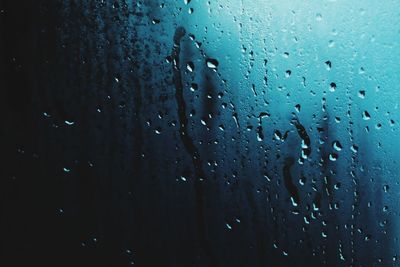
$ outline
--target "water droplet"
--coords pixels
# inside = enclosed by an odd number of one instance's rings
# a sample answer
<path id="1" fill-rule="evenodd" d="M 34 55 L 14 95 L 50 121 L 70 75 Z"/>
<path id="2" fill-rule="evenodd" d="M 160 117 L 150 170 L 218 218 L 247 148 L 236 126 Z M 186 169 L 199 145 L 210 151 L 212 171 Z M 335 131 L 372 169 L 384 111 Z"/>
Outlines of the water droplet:
<path id="1" fill-rule="evenodd" d="M 327 70 L 331 70 L 332 65 L 331 61 L 327 60 L 329 61 L 326 61 L 325 63 Z"/>
<path id="2" fill-rule="evenodd" d="M 152 21 L 152 25 L 153 23 L 155 25 L 160 23 L 160 20 L 158 19 L 153 19 Z"/>
<path id="3" fill-rule="evenodd" d="M 329 90 L 332 92 L 334 92 L 335 91 L 337 86 L 336 87 L 336 83 L 332 82 L 331 81 Z"/>
<path id="4" fill-rule="evenodd" d="M 263 127 L 259 126 L 257 128 L 257 141 L 262 142 L 264 138 L 263 131 L 262 132 L 262 128 Z"/>
<path id="5" fill-rule="evenodd" d="M 190 90 L 193 92 L 198 90 L 198 84 L 194 83 L 192 83 L 190 87 Z"/>
<path id="6" fill-rule="evenodd" d="M 294 207 L 297 207 L 298 205 L 298 204 L 294 198 L 293 197 L 289 198 L 291 199 L 291 202 Z"/>
<path id="7" fill-rule="evenodd" d="M 389 208 L 388 206 L 384 206 L 383 208 L 383 212 L 387 212 Z"/>
<path id="8" fill-rule="evenodd" d="M 207 67 L 211 69 L 216 69 L 218 67 L 219 63 L 216 59 L 210 58 L 209 57 L 206 61 Z"/>
<path id="9" fill-rule="evenodd" d="M 339 156 L 335 153 L 331 153 L 330 155 L 329 153 L 329 160 L 332 161 L 337 161 L 338 157 Z"/>
<path id="10" fill-rule="evenodd" d="M 187 63 L 187 67 L 188 71 L 193 72 L 195 67 L 193 61 L 192 63 L 191 61 Z"/>
<path id="11" fill-rule="evenodd" d="M 366 120 L 370 120 L 371 118 L 370 113 L 369 115 L 368 111 L 363 111 L 362 116 L 363 119 Z"/>
<path id="12" fill-rule="evenodd" d="M 339 141 L 334 141 L 332 144 L 333 148 L 337 151 L 341 151 L 343 147 L 342 146 Z"/>
<path id="13" fill-rule="evenodd" d="M 334 189 L 337 190 L 341 187 L 341 183 L 339 182 L 334 185 Z"/>
<path id="14" fill-rule="evenodd" d="M 295 107 L 296 112 L 299 113 L 300 113 L 301 109 L 301 105 L 300 104 L 296 104 Z"/>
<path id="15" fill-rule="evenodd" d="M 384 192 L 386 192 L 387 193 L 389 189 L 389 185 L 384 185 L 383 188 Z"/>
<path id="16" fill-rule="evenodd" d="M 358 151 L 358 146 L 354 145 L 352 145 L 350 149 L 353 151 L 351 152 L 357 153 Z"/>

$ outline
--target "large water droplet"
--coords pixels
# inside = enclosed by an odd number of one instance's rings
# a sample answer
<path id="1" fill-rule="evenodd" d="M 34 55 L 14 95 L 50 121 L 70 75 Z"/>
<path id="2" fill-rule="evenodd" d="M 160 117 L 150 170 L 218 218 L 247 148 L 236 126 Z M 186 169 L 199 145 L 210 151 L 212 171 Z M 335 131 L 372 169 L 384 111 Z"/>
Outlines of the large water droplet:
<path id="1" fill-rule="evenodd" d="M 343 147 L 342 146 L 339 141 L 334 141 L 332 145 L 335 150 L 337 151 L 341 151 Z"/>
<path id="2" fill-rule="evenodd" d="M 219 63 L 216 59 L 210 58 L 209 57 L 206 61 L 207 67 L 211 69 L 216 69 L 218 67 Z"/>

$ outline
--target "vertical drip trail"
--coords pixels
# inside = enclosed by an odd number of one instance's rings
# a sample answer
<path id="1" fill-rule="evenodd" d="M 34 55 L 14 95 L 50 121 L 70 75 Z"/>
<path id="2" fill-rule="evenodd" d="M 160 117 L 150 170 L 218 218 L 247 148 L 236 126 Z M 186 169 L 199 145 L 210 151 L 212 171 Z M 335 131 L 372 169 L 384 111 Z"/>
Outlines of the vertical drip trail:
<path id="1" fill-rule="evenodd" d="M 293 205 L 297 206 L 300 202 L 300 198 L 299 194 L 298 189 L 295 185 L 290 171 L 291 171 L 291 167 L 294 165 L 295 161 L 293 157 L 289 157 L 285 159 L 285 162 L 282 170 L 283 174 L 284 184 L 287 190 L 291 197 L 293 204 Z"/>
<path id="2" fill-rule="evenodd" d="M 198 149 L 195 145 L 193 140 L 188 133 L 187 124 L 188 126 L 188 119 L 186 115 L 186 104 L 184 98 L 182 78 L 180 67 L 180 53 L 181 49 L 180 45 L 181 39 L 186 35 L 186 30 L 180 26 L 175 31 L 173 39 L 172 59 L 173 61 L 173 80 L 175 88 L 175 96 L 177 104 L 179 124 L 179 134 L 186 151 L 191 157 L 196 178 L 194 182 L 196 197 L 196 208 L 197 228 L 197 232 L 201 248 L 203 249 L 212 266 L 216 265 L 216 258 L 208 244 L 205 237 L 204 196 L 204 188 L 202 182 L 205 178 L 205 174 L 202 165 L 202 161 Z"/>
<path id="3" fill-rule="evenodd" d="M 359 203 L 358 192 L 358 186 L 359 188 L 358 181 L 356 171 L 356 157 L 354 152 L 351 157 L 350 168 L 350 176 L 352 177 L 353 185 L 353 202 L 351 206 L 351 225 L 354 225 L 357 220 L 357 212 Z M 348 86 L 346 90 L 346 95 L 348 99 L 347 111 L 348 123 L 347 129 L 349 134 L 349 140 L 352 144 L 354 141 L 353 126 L 351 110 L 352 110 L 352 104 L 353 100 L 350 92 L 350 88 Z M 351 228 L 350 235 L 351 259 L 351 264 L 357 264 L 357 248 L 355 242 L 355 233 L 356 235 L 355 229 Z"/>
<path id="4" fill-rule="evenodd" d="M 302 140 L 303 144 L 302 145 L 302 149 L 303 157 L 306 157 L 310 156 L 311 152 L 311 141 L 309 136 L 305 128 L 300 122 L 297 118 L 293 118 L 295 119 L 292 119 L 292 122 L 295 126 L 299 136 Z"/>

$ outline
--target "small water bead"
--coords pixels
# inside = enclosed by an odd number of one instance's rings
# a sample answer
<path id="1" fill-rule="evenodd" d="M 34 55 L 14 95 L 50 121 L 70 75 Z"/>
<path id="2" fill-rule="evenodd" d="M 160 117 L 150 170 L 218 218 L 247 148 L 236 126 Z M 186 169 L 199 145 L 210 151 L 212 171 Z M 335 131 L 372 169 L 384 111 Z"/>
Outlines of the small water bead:
<path id="1" fill-rule="evenodd" d="M 385 185 L 384 184 L 383 189 L 386 194 L 388 192 L 390 187 L 388 186 L 390 185 Z"/>
<path id="2" fill-rule="evenodd" d="M 191 62 L 188 62 L 186 66 L 188 71 L 193 72 L 195 67 L 193 62 L 189 61 Z"/>
<path id="3" fill-rule="evenodd" d="M 382 212 L 387 212 L 389 208 L 388 206 L 384 206 L 382 210 L 384 211 Z"/>
<path id="4" fill-rule="evenodd" d="M 370 120 L 371 118 L 370 113 L 369 115 L 368 111 L 364 111 L 363 110 L 362 115 L 363 120 Z"/>
<path id="5" fill-rule="evenodd" d="M 334 189 L 336 190 L 340 189 L 341 185 L 341 183 L 339 182 L 334 185 Z"/>
<path id="6" fill-rule="evenodd" d="M 351 149 L 352 152 L 357 153 L 358 151 L 358 146 L 356 145 L 352 145 L 350 149 Z"/>
<path id="7" fill-rule="evenodd" d="M 194 83 L 192 83 L 190 87 L 190 89 L 193 93 L 194 92 L 198 90 L 198 84 Z"/>
<path id="8" fill-rule="evenodd" d="M 327 70 L 331 70 L 332 66 L 331 60 L 330 62 L 329 60 L 325 62 L 325 63 Z"/>
<path id="9" fill-rule="evenodd" d="M 336 86 L 337 88 L 336 83 L 332 82 L 331 82 L 330 85 L 329 90 L 332 92 L 336 91 Z"/>
<path id="10" fill-rule="evenodd" d="M 329 160 L 332 161 L 337 161 L 338 157 L 339 156 L 335 153 L 331 153 L 330 155 L 329 153 Z"/>
<path id="11" fill-rule="evenodd" d="M 152 19 L 152 24 L 155 25 L 160 23 L 160 19 Z"/>
<path id="12" fill-rule="evenodd" d="M 341 151 L 343 147 L 342 146 L 340 142 L 339 141 L 335 141 L 332 143 L 332 147 L 337 151 Z"/>

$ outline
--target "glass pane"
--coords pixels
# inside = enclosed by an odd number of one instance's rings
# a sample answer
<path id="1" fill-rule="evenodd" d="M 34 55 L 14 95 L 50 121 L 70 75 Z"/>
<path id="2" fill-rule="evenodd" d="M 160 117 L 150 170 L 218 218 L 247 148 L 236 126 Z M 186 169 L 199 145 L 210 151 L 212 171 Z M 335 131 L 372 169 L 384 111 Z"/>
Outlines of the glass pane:
<path id="1" fill-rule="evenodd" d="M 0 132 L 2 152 L 1 177 L 1 249 L 4 266 L 25 266 L 39 264 L 47 266 L 398 266 L 399 237 L 398 233 L 400 136 L 399 132 L 400 2 L 328 0 L 324 1 L 241 0 L 119 1 L 15 1 L 7 0 L 0 3 L 1 53 L 0 75 L 2 125 Z"/>

